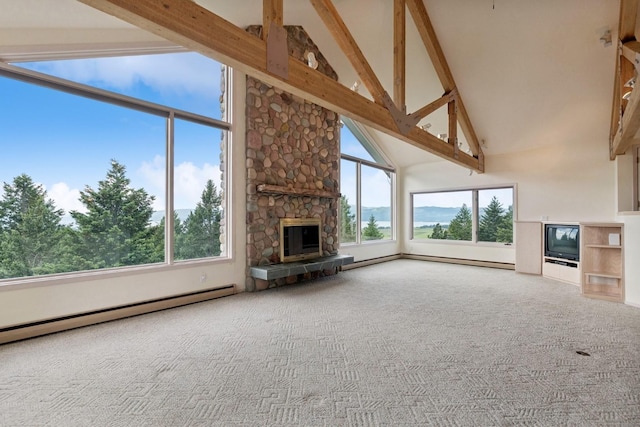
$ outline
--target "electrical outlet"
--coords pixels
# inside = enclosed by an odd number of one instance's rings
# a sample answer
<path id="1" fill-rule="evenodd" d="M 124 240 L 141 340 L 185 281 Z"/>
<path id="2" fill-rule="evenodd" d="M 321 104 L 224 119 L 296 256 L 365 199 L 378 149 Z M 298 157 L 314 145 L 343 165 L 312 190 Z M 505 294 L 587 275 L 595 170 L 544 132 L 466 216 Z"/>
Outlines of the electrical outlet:
<path id="1" fill-rule="evenodd" d="M 202 273 L 200 277 L 200 282 L 202 283 L 206 282 L 207 278 L 207 277 L 206 273 Z"/>

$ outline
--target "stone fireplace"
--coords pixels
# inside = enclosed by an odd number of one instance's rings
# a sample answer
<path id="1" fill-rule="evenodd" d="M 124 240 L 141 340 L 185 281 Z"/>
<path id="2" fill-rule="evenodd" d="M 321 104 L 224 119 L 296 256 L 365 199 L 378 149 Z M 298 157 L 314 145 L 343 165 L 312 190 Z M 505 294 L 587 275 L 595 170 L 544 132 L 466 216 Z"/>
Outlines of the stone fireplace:
<path id="1" fill-rule="evenodd" d="M 282 263 L 283 253 L 280 224 L 282 220 L 317 221 L 319 230 L 317 254 L 323 256 L 337 255 L 338 246 L 338 206 L 339 198 L 340 126 L 338 114 L 251 77 L 247 77 L 246 109 L 247 229 L 247 265 L 246 288 L 250 292 L 334 273 L 336 268 L 325 269 L 269 280 L 259 279 L 249 273 L 252 268 L 258 266 L 268 266 Z M 319 63 L 318 70 L 337 80 L 337 76 L 313 42 L 301 27 L 287 26 L 289 54 L 303 61 L 305 52 L 313 52 Z M 257 36 L 261 36 L 261 26 L 252 26 L 246 30 Z"/>

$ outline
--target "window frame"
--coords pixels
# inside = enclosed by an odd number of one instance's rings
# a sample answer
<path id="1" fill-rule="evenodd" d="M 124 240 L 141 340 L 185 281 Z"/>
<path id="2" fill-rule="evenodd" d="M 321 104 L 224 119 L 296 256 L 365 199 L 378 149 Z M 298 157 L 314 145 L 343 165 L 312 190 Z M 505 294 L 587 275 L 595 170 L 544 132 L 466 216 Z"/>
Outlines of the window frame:
<path id="1" fill-rule="evenodd" d="M 340 246 L 351 246 L 367 244 L 376 244 L 393 242 L 397 240 L 397 229 L 396 214 L 397 210 L 396 195 L 396 170 L 373 141 L 364 127 L 359 123 L 345 116 L 341 116 L 341 121 L 375 161 L 364 159 L 348 154 L 340 153 L 340 160 L 345 160 L 355 163 L 356 169 L 356 237 L 355 242 L 344 242 L 340 241 Z M 391 235 L 389 239 L 367 240 L 362 240 L 362 205 L 361 201 L 362 195 L 362 178 L 361 173 L 362 165 L 383 171 L 390 174 L 390 219 Z"/>
<path id="2" fill-rule="evenodd" d="M 100 102 L 109 104 L 164 118 L 166 126 L 165 135 L 165 212 L 172 212 L 174 199 L 174 163 L 173 150 L 174 146 L 173 123 L 175 119 L 182 120 L 209 127 L 225 132 L 221 147 L 224 166 L 220 192 L 225 195 L 221 206 L 224 212 L 224 242 L 220 242 L 224 252 L 220 256 L 182 260 L 174 260 L 174 253 L 173 215 L 165 215 L 165 255 L 164 262 L 89 270 L 83 270 L 32 276 L 14 277 L 0 280 L 0 289 L 9 289 L 14 285 L 40 286 L 61 283 L 71 283 L 95 279 L 102 279 L 144 273 L 186 268 L 194 264 L 228 263 L 233 257 L 229 232 L 232 228 L 232 203 L 229 190 L 232 186 L 230 173 L 232 129 L 231 115 L 232 105 L 232 80 L 233 70 L 228 65 L 220 63 L 225 72 L 225 92 L 223 93 L 225 100 L 223 115 L 228 121 L 221 120 L 102 89 L 13 65 L 0 60 L 0 77 L 16 80 L 28 84 L 35 85 Z M 69 58 L 46 57 L 41 60 L 50 61 Z M 100 57 L 99 53 L 87 57 Z M 32 58 L 29 62 L 38 61 Z M 188 52 L 184 50 L 175 53 Z M 158 52 L 148 52 L 153 55 Z M 128 55 L 124 51 L 122 56 Z M 78 57 L 72 59 L 84 59 Z"/>
<path id="3" fill-rule="evenodd" d="M 516 240 L 515 229 L 515 224 L 517 220 L 517 184 L 506 184 L 504 185 L 496 185 L 456 188 L 436 190 L 414 191 L 409 193 L 410 197 L 410 213 L 411 217 L 409 229 L 410 231 L 409 241 L 434 243 L 498 247 L 515 247 Z M 472 206 L 469 207 L 472 215 L 472 240 L 416 239 L 414 236 L 414 196 L 421 194 L 433 194 L 444 193 L 461 192 L 466 191 L 471 192 Z M 499 190 L 502 189 L 512 189 L 512 204 L 513 208 L 512 226 L 514 231 L 512 243 L 479 241 L 478 239 L 480 214 L 479 213 L 479 192 L 485 190 Z"/>

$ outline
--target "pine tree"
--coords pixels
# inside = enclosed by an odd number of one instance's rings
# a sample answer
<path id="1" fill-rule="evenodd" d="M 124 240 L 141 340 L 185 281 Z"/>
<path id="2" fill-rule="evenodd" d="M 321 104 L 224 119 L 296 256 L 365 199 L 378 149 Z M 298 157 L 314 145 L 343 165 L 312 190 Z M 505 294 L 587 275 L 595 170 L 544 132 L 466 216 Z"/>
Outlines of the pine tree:
<path id="1" fill-rule="evenodd" d="M 501 222 L 496 234 L 496 241 L 506 243 L 513 243 L 513 206 L 509 206 L 505 214 L 502 218 Z"/>
<path id="2" fill-rule="evenodd" d="M 447 240 L 459 240 L 472 241 L 472 217 L 470 209 L 464 203 L 460 210 L 451 221 L 448 228 L 447 235 Z"/>
<path id="3" fill-rule="evenodd" d="M 478 232 L 478 240 L 485 242 L 496 242 L 499 228 L 503 225 L 503 216 L 504 210 L 498 199 L 494 196 L 480 218 Z"/>
<path id="4" fill-rule="evenodd" d="M 344 243 L 345 242 L 356 242 L 356 223 L 355 214 L 351 214 L 351 208 L 348 202 L 348 199 L 343 195 L 340 199 L 340 241 Z"/>
<path id="5" fill-rule="evenodd" d="M 366 228 L 362 230 L 362 238 L 365 240 L 379 240 L 384 237 L 383 233 L 378 229 L 375 217 L 371 215 Z"/>
<path id="6" fill-rule="evenodd" d="M 431 239 L 447 239 L 447 234 L 448 236 L 447 230 L 446 230 L 442 227 L 440 223 L 437 223 L 434 227 L 432 231 L 432 234 L 428 237 Z"/>
<path id="7" fill-rule="evenodd" d="M 61 235 L 61 227 L 60 222 L 64 211 L 55 208 L 53 201 L 47 198 L 47 194 L 41 185 L 35 184 L 30 176 L 23 174 L 14 178 L 12 185 L 4 183 L 2 200 L 0 200 L 0 277 L 16 277 L 36 275 L 55 270 L 56 252 Z"/>
<path id="8" fill-rule="evenodd" d="M 111 160 L 111 167 L 104 180 L 99 181 L 97 190 L 87 186 L 80 193 L 80 200 L 87 209 L 87 214 L 72 210 L 71 215 L 78 225 L 84 257 L 89 262 L 90 268 L 101 268 L 140 264 L 154 261 L 154 249 L 151 243 L 153 231 L 149 226 L 150 219 L 153 212 L 152 205 L 154 198 L 143 189 L 134 189 L 130 187 L 130 181 L 126 176 L 126 168 L 115 160 Z"/>
<path id="9" fill-rule="evenodd" d="M 180 239 L 176 239 L 177 244 L 176 259 L 188 259 L 218 256 L 221 254 L 220 242 L 220 223 L 222 215 L 221 204 L 221 197 L 218 193 L 215 185 L 212 180 L 208 180 L 201 196 L 201 200 L 197 204 L 195 209 L 189 215 L 184 223 L 184 234 Z"/>

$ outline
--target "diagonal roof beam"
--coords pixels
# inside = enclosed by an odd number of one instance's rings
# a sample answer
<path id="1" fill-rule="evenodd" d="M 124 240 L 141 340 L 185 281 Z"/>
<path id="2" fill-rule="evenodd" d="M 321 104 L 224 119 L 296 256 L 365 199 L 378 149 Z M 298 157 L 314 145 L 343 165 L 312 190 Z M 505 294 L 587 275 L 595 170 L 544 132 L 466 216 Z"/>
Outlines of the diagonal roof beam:
<path id="1" fill-rule="evenodd" d="M 461 152 L 456 159 L 452 144 L 448 144 L 417 127 L 413 127 L 406 135 L 399 132 L 396 123 L 388 110 L 383 106 L 375 103 L 292 57 L 288 58 L 288 80 L 270 73 L 266 69 L 266 43 L 194 2 L 180 0 L 79 0 L 79 1 L 160 36 L 179 45 L 215 59 L 270 84 L 336 112 L 342 114 L 466 168 L 483 173 L 482 157 L 477 158 Z"/>
<path id="2" fill-rule="evenodd" d="M 349 60 L 361 80 L 372 96 L 375 102 L 382 105 L 385 91 L 382 85 L 349 31 L 346 25 L 338 13 L 335 7 L 330 0 L 311 0 L 310 2 L 324 23 L 327 28 Z"/>
<path id="3" fill-rule="evenodd" d="M 456 88 L 456 84 L 434 30 L 422 0 L 406 0 L 406 4 L 413 19 L 438 76 L 445 91 L 448 92 Z M 476 134 L 461 97 L 458 93 L 457 103 L 457 114 L 460 125 L 466 137 L 469 147 L 474 155 L 482 159 L 481 153 L 482 151 Z"/>

